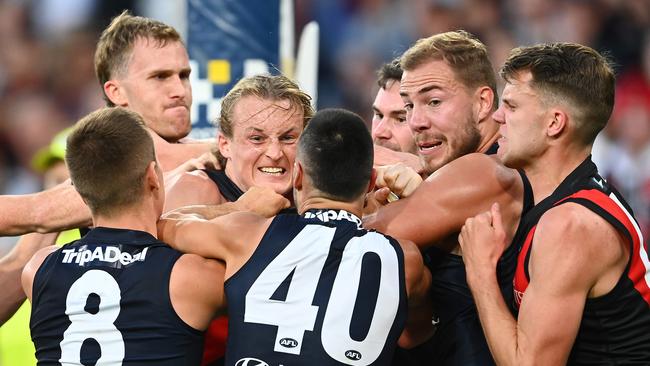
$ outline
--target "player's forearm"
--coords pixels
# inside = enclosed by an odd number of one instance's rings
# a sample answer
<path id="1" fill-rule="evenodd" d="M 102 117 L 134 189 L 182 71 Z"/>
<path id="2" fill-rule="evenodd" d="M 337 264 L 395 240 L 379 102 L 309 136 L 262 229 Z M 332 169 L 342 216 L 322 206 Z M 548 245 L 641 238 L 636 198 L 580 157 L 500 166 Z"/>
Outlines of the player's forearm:
<path id="1" fill-rule="evenodd" d="M 235 202 L 229 202 L 217 205 L 192 205 L 181 207 L 166 213 L 162 216 L 166 219 L 182 220 L 183 219 L 195 219 L 210 220 L 230 213 L 239 211 L 241 210 Z"/>
<path id="2" fill-rule="evenodd" d="M 66 182 L 46 191 L 26 195 L 0 196 L 0 231 L 0 235 L 20 235 L 32 232 L 38 232 L 43 233 L 59 231 L 66 229 L 84 226 L 88 226 L 92 224 L 90 212 L 79 195 L 70 184 Z"/>
<path id="3" fill-rule="evenodd" d="M 0 324 L 3 324 L 10 319 L 24 301 L 26 297 L 22 289 L 20 277 L 21 277 L 22 269 L 25 263 L 20 264 L 15 262 L 15 258 L 10 258 L 6 257 L 0 260 L 0 284 L 3 294 L 0 298 Z"/>
<path id="4" fill-rule="evenodd" d="M 53 233 L 45 235 L 34 233 L 23 236 L 12 250 L 12 251 L 0 259 L 0 284 L 3 294 L 0 298 L 0 325 L 10 319 L 26 298 L 21 285 L 21 274 L 25 265 L 39 249 L 51 245 L 55 242 L 58 233 Z"/>
<path id="5" fill-rule="evenodd" d="M 496 278 L 496 274 L 486 275 L 473 275 L 468 270 L 468 283 L 476 304 L 479 315 L 480 321 L 484 331 L 490 351 L 494 359 L 498 365 L 523 365 L 522 361 L 519 357 L 517 330 L 517 323 L 508 308 L 503 298 Z"/>
<path id="6" fill-rule="evenodd" d="M 37 193 L 35 199 L 36 201 L 37 213 L 36 217 L 38 226 L 36 231 L 43 233 L 58 232 L 68 229 L 91 226 L 92 224 L 92 218 L 90 210 L 78 193 L 70 183 L 70 181 L 67 181 L 51 189 Z"/>

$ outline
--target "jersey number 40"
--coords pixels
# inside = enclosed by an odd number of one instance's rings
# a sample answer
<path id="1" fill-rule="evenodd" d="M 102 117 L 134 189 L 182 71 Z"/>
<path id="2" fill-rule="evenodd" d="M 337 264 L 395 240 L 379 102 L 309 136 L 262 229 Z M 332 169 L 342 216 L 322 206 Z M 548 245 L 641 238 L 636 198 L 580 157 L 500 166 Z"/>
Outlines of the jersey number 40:
<path id="1" fill-rule="evenodd" d="M 371 232 L 365 235 L 351 238 L 345 247 L 335 278 L 320 331 L 322 346 L 329 356 L 340 362 L 356 365 L 368 365 L 374 362 L 381 354 L 398 310 L 400 297 L 399 266 L 396 251 L 382 234 Z M 315 325 L 319 307 L 312 304 L 336 229 L 313 224 L 307 225 L 267 266 L 252 285 L 246 295 L 244 322 L 277 326 L 277 333 L 273 351 L 299 355 L 305 331 L 313 331 Z M 381 272 L 376 304 L 367 336 L 361 341 L 353 340 L 349 331 L 361 278 L 362 258 L 367 253 L 375 253 L 381 261 Z M 274 293 L 293 271 L 285 302 L 272 299 Z"/>

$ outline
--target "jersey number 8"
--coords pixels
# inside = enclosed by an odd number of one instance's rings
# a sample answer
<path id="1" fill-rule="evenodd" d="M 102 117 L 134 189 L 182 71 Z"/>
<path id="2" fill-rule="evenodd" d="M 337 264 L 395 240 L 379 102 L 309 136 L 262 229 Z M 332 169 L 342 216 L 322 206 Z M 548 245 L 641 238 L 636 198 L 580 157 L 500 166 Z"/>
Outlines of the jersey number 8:
<path id="1" fill-rule="evenodd" d="M 114 323 L 120 312 L 121 291 L 118 284 L 112 276 L 101 270 L 90 270 L 84 274 L 72 284 L 66 298 L 66 313 L 71 323 L 64 333 L 63 340 L 60 344 L 62 358 L 58 361 L 63 365 L 72 364 L 81 364 L 81 348 L 84 341 L 90 338 L 94 338 L 101 347 L 101 355 L 96 364 L 98 366 L 121 366 L 125 352 L 125 346 L 121 332 L 115 327 Z M 90 313 L 85 310 L 87 299 L 92 294 L 96 294 L 100 298 L 99 309 L 95 314 Z"/>

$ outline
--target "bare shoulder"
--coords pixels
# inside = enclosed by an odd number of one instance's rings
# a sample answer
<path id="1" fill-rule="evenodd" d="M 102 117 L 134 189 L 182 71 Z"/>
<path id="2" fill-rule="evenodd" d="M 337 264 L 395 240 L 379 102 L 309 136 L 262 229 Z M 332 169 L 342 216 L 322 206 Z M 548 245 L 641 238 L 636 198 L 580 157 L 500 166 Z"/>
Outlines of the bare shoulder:
<path id="1" fill-rule="evenodd" d="M 585 207 L 575 203 L 569 202 L 557 206 L 547 211 L 540 219 L 535 232 L 534 251 L 538 253 L 543 253 L 545 257 L 550 257 L 559 262 L 570 261 L 572 267 L 585 269 L 585 271 L 595 271 L 594 275 L 598 276 L 601 269 L 605 269 L 618 263 L 627 256 L 627 251 L 624 238 L 618 230 L 599 215 Z"/>
<path id="2" fill-rule="evenodd" d="M 52 245 L 41 249 L 37 251 L 27 263 L 24 268 L 24 272 L 27 271 L 27 272 L 32 271 L 35 273 L 41 265 L 47 256 L 59 249 L 56 245 Z"/>
<path id="3" fill-rule="evenodd" d="M 212 181 L 204 171 L 196 170 L 195 171 L 182 173 L 166 188 L 166 196 L 165 211 L 188 205 L 203 204 L 217 204 L 222 203 L 223 199 L 217 185 Z"/>
<path id="4" fill-rule="evenodd" d="M 207 276 L 205 277 L 195 277 L 193 278 L 221 279 L 221 283 L 225 272 L 225 267 L 224 263 L 217 260 L 207 259 L 195 254 L 188 253 L 182 255 L 177 261 L 174 266 L 174 268 L 178 267 L 180 273 L 189 274 L 191 279 L 191 275 L 197 275 L 199 274 Z"/>
<path id="5" fill-rule="evenodd" d="M 203 294 L 217 303 L 223 301 L 223 291 L 222 291 L 225 273 L 225 263 L 212 259 L 207 259 L 195 254 L 183 254 L 177 261 L 173 267 L 171 280 L 172 286 L 178 286 L 177 290 L 190 292 L 195 291 L 197 296 Z"/>
<path id="6" fill-rule="evenodd" d="M 58 249 L 58 246 L 52 245 L 41 249 L 37 251 L 27 263 L 23 269 L 21 277 L 23 288 L 27 296 L 31 301 L 32 293 L 31 295 L 33 281 L 36 273 L 41 266 L 46 257 Z"/>

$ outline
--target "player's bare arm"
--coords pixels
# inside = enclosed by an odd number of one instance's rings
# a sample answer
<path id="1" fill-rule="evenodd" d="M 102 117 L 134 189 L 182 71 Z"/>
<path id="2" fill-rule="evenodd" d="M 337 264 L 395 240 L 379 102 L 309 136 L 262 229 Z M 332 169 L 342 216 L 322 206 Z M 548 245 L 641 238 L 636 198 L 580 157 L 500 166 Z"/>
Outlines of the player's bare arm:
<path id="1" fill-rule="evenodd" d="M 463 247 L 468 283 L 476 302 L 480 318 L 492 353 L 498 364 L 509 365 L 558 365 L 566 363 L 578 330 L 587 297 L 595 297 L 609 292 L 617 282 L 627 262 L 627 244 L 615 229 L 594 213 L 577 204 L 567 203 L 550 210 L 542 216 L 535 232 L 529 266 L 530 282 L 522 299 L 518 321 L 513 318 L 503 300 L 496 278 L 497 251 L 504 246 L 503 226 L 498 209 L 493 208 L 491 213 L 469 220 L 459 239 Z M 484 245 L 490 241 L 495 245 Z"/>
<path id="2" fill-rule="evenodd" d="M 364 226 L 401 238 L 411 240 L 422 249 L 437 244 L 449 236 L 459 232 L 466 219 L 488 210 L 493 202 L 501 203 L 503 216 L 509 229 L 508 236 L 512 238 L 522 210 L 523 184 L 519 175 L 515 170 L 506 168 L 493 157 L 482 154 L 470 154 L 455 160 L 444 166 L 427 178 L 411 196 L 397 201 L 380 208 L 375 215 L 364 218 Z"/>
<path id="3" fill-rule="evenodd" d="M 20 235 L 32 232 L 44 233 L 63 230 L 76 227 L 87 226 L 92 223 L 89 210 L 68 180 L 50 189 L 36 193 L 24 195 L 8 195 L 0 196 L 0 206 L 4 209 L 0 210 L 0 235 L 6 236 L 13 235 Z"/>
<path id="4" fill-rule="evenodd" d="M 205 330 L 213 318 L 221 314 L 224 309 L 225 300 L 223 288 L 225 265 L 219 261 L 204 258 L 194 254 L 185 254 L 176 261 L 172 270 L 170 280 L 170 296 L 173 308 L 178 315 L 185 323 L 198 330 Z"/>
<path id="5" fill-rule="evenodd" d="M 283 209 L 290 207 L 290 203 L 286 198 L 267 187 L 252 187 L 247 191 L 235 202 L 226 202 L 219 204 L 208 205 L 204 204 L 198 205 L 189 205 L 177 208 L 165 214 L 167 218 L 180 214 L 192 214 L 197 215 L 206 220 L 208 220 L 234 212 L 246 211 L 253 212 L 265 217 L 270 217 L 275 215 Z M 215 186 L 213 183 L 209 185 Z"/>
<path id="6" fill-rule="evenodd" d="M 403 348 L 412 348 L 422 343 L 432 336 L 434 329 L 431 321 L 433 313 L 433 308 L 429 291 L 431 283 L 431 273 L 424 265 L 422 257 L 418 248 L 412 241 L 400 240 L 400 244 L 404 253 L 405 271 L 406 288 L 408 299 L 408 317 L 404 330 L 398 340 L 399 346 Z"/>
<path id="7" fill-rule="evenodd" d="M 21 237 L 12 250 L 0 260 L 0 286 L 3 290 L 3 295 L 0 299 L 0 324 L 6 322 L 16 311 L 24 301 L 26 297 L 21 285 L 21 276 L 23 269 L 26 264 L 39 249 L 53 245 L 59 233 L 42 234 L 36 233 L 31 233 Z"/>
<path id="8" fill-rule="evenodd" d="M 220 259 L 226 263 L 226 279 L 238 270 L 250 256 L 261 239 L 272 220 L 250 212 L 235 212 L 209 220 L 196 214 L 188 214 L 170 213 L 158 221 L 158 233 L 160 239 L 174 248 L 185 253 L 194 253 L 206 258 Z"/>

